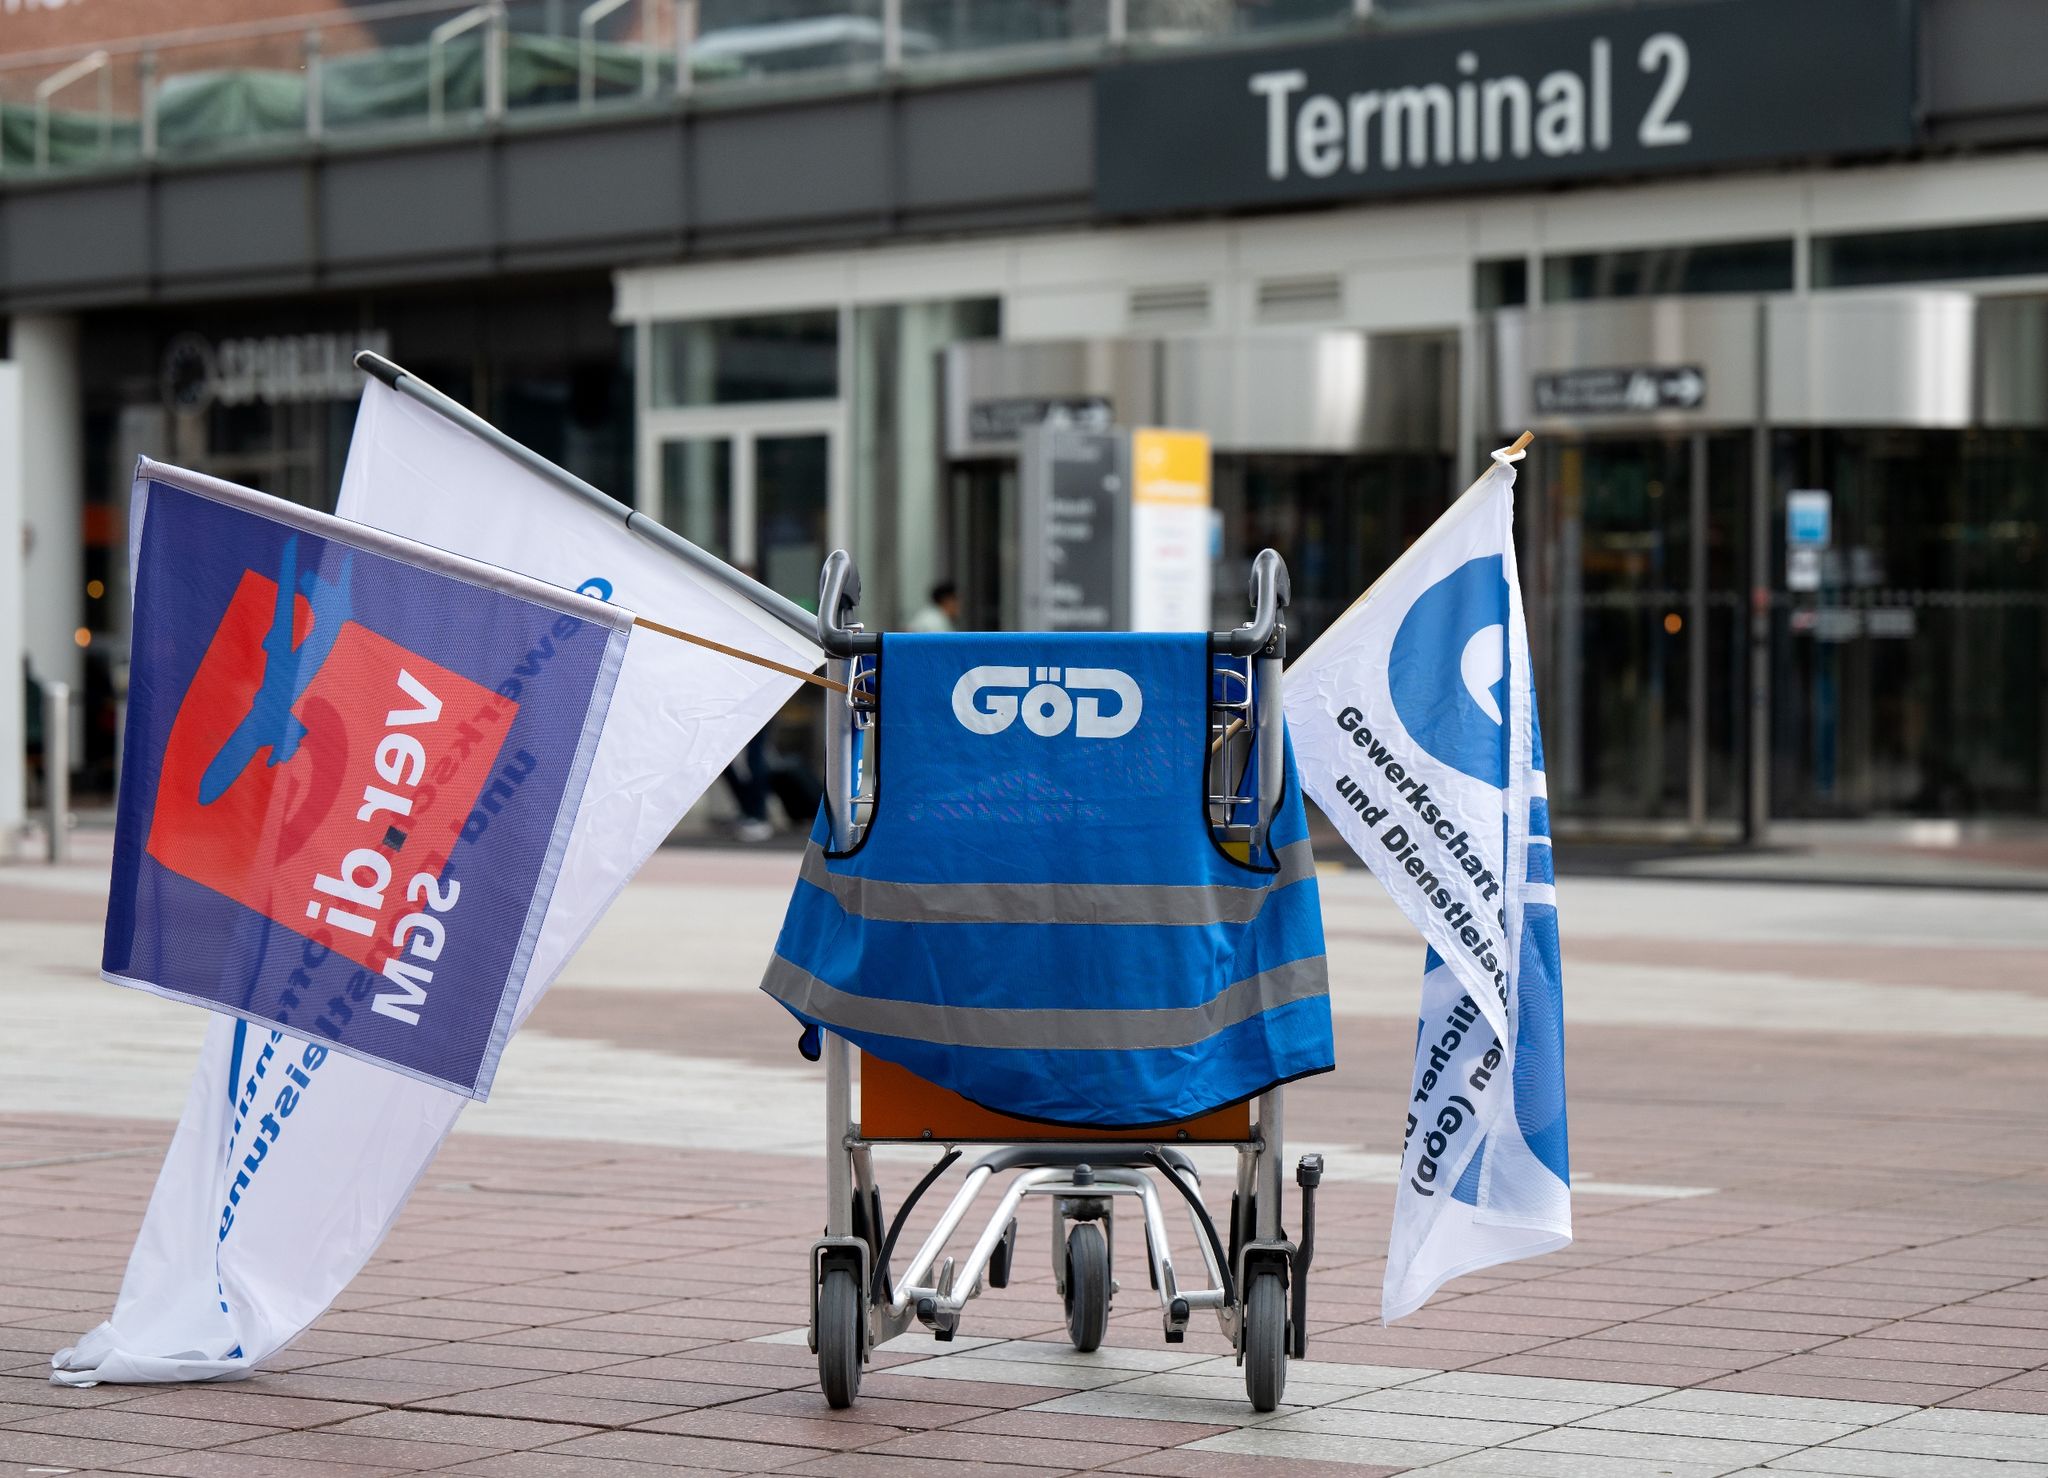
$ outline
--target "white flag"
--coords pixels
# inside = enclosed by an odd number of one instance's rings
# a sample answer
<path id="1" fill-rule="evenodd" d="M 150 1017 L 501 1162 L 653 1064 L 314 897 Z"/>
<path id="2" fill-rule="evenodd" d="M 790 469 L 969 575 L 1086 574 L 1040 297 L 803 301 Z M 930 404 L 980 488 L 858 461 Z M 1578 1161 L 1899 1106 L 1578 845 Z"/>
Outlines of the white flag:
<path id="1" fill-rule="evenodd" d="M 1414 1312 L 1451 1277 L 1569 1245 L 1571 1236 L 1559 949 L 1546 787 L 1512 530 L 1514 470 L 1499 453 L 1494 464 L 1286 673 L 1285 705 L 1303 785 L 1422 934 L 1428 946 L 1400 1181 L 1383 1290 L 1383 1318 L 1390 1322 Z"/>
<path id="2" fill-rule="evenodd" d="M 241 1378 L 320 1316 L 379 1246 L 468 1099 L 287 1035 L 223 1018 L 211 1025 L 184 1113 L 155 1189 L 112 1317 L 53 1358 L 53 1380 L 68 1384 Z M 659 621 L 807 671 L 821 655 L 770 618 L 431 410 L 374 381 L 365 386 L 338 511 L 363 523 L 610 601 Z M 648 634 L 629 644 L 513 1019 L 520 1024 L 633 873 L 750 738 L 795 691 L 796 679 L 692 645 Z M 543 643 L 524 659 L 535 666 L 552 660 Z M 502 692 L 523 679 L 516 666 Z"/>

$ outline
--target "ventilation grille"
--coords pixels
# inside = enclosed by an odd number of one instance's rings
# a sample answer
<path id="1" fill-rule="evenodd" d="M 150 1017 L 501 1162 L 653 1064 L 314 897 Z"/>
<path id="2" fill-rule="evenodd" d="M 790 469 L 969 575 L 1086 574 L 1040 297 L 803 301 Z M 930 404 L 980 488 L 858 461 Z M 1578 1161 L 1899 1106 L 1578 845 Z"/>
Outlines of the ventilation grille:
<path id="1" fill-rule="evenodd" d="M 1210 290 L 1206 284 L 1185 284 L 1135 289 L 1130 296 L 1129 315 L 1132 328 L 1158 328 L 1199 326 L 1207 323 L 1210 315 Z"/>
<path id="2" fill-rule="evenodd" d="M 1266 280 L 1259 283 L 1257 291 L 1257 315 L 1260 320 L 1294 322 L 1333 319 L 1341 315 L 1342 307 L 1342 283 L 1337 276 L 1312 276 Z"/>

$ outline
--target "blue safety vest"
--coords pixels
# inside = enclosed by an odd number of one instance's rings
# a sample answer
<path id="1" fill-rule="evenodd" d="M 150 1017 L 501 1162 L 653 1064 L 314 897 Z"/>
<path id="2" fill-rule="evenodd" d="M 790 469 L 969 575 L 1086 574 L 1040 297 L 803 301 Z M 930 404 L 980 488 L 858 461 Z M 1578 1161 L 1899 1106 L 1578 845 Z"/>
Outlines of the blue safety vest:
<path id="1" fill-rule="evenodd" d="M 1060 1124 L 1129 1128 L 1180 1121 L 1334 1065 L 1319 898 L 1300 789 L 1288 751 L 1284 796 L 1262 853 L 1246 863 L 1216 842 L 1205 815 L 1210 657 L 1206 636 L 1114 634 L 885 635 L 879 665 L 880 714 L 870 755 L 879 766 L 873 819 L 856 847 L 835 854 L 822 812 L 762 988 L 798 1016 L 995 1111 Z"/>

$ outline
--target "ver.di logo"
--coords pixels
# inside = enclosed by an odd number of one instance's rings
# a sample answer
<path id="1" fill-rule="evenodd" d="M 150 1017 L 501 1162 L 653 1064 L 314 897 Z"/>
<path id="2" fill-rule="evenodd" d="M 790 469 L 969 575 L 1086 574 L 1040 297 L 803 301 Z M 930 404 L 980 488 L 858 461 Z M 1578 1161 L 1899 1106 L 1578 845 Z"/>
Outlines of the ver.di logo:
<path id="1" fill-rule="evenodd" d="M 1427 752 L 1449 767 L 1492 786 L 1505 786 L 1507 755 L 1502 731 L 1508 592 L 1501 555 L 1472 559 L 1425 590 L 1405 615 L 1394 639 L 1388 665 L 1388 680 L 1394 708 L 1411 736 Z M 1441 681 L 1444 670 L 1455 663 L 1461 680 L 1455 686 Z"/>
<path id="2" fill-rule="evenodd" d="M 201 777 L 198 798 L 202 807 L 216 803 L 261 750 L 269 749 L 266 768 L 290 762 L 309 730 L 292 712 L 330 655 L 343 626 L 353 616 L 350 582 L 353 554 L 344 555 L 336 581 L 325 581 L 313 569 L 296 576 L 297 536 L 286 539 L 281 553 L 275 613 L 261 644 L 264 658 L 261 679 L 251 707 L 212 758 Z M 310 602 L 312 630 L 295 644 L 296 598 L 302 595 Z"/>

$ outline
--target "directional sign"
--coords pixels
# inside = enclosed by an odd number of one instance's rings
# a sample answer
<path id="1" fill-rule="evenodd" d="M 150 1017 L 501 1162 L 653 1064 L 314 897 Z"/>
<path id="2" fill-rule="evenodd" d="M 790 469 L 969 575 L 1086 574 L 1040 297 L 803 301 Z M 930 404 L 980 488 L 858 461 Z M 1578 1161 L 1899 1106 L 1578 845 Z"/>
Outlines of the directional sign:
<path id="1" fill-rule="evenodd" d="M 1605 367 L 1541 373 L 1533 378 L 1534 401 L 1537 412 L 1552 415 L 1642 414 L 1663 410 L 1692 411 L 1704 407 L 1708 381 L 1698 365 Z"/>

